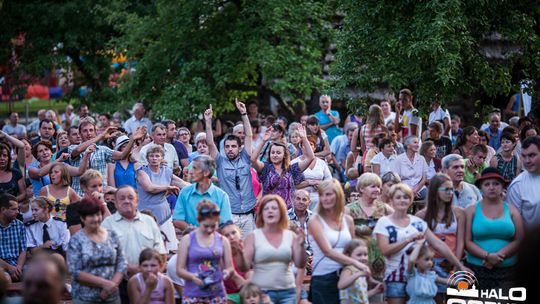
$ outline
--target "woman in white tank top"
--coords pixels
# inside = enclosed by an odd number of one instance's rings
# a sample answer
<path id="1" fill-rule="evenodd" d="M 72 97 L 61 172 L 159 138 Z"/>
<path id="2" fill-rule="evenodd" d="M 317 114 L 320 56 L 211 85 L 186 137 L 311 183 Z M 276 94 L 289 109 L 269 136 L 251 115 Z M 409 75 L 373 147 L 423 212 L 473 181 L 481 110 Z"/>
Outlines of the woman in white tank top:
<path id="1" fill-rule="evenodd" d="M 345 204 L 345 197 L 340 183 L 335 179 L 331 179 L 321 183 L 318 188 L 320 200 L 316 210 L 317 215 L 312 218 L 308 224 L 309 237 L 313 250 L 313 270 L 310 288 L 310 301 L 315 304 L 335 303 L 339 303 L 339 291 L 337 287 L 337 283 L 339 279 L 339 272 L 344 265 L 352 265 L 365 272 L 369 273 L 369 267 L 347 256 L 342 253 L 344 247 L 354 236 L 354 224 L 351 216 L 344 214 Z"/>
<path id="2" fill-rule="evenodd" d="M 304 246 L 304 233 L 301 228 L 297 228 L 296 233 L 289 230 L 289 225 L 285 201 L 278 195 L 265 195 L 259 202 L 259 206 L 256 217 L 256 228 L 246 239 L 244 245 L 244 258 L 247 268 L 253 263 L 253 274 L 250 281 L 259 286 L 270 298 L 274 304 L 284 303 L 297 304 L 295 279 L 291 269 L 291 261 L 299 268 L 305 268 L 307 256 Z"/>

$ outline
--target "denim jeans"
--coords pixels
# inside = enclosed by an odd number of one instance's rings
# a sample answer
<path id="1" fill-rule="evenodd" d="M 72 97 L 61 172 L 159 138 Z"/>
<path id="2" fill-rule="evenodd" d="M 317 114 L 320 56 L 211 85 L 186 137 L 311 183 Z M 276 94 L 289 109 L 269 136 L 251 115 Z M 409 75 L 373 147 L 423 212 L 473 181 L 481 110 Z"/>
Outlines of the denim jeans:
<path id="1" fill-rule="evenodd" d="M 324 275 L 312 276 L 310 288 L 310 301 L 314 304 L 334 304 L 339 303 L 339 289 L 337 288 L 337 284 L 339 280 L 339 271 L 335 271 Z"/>
<path id="2" fill-rule="evenodd" d="M 296 304 L 296 291 L 295 287 L 290 289 L 280 290 L 266 290 L 264 291 L 270 298 L 273 304 Z"/>

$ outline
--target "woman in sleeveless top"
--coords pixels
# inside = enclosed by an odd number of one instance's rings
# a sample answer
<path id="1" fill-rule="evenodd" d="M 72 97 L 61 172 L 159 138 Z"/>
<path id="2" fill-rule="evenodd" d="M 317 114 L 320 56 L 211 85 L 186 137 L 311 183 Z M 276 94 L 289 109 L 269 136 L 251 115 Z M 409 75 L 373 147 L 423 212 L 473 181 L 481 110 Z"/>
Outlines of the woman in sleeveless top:
<path id="1" fill-rule="evenodd" d="M 356 130 L 353 134 L 351 142 L 351 151 L 354 153 L 358 153 L 358 151 L 362 151 L 363 155 L 367 155 L 367 151 L 373 147 L 373 139 L 378 135 L 388 135 L 388 130 L 384 123 L 384 118 L 382 110 L 379 105 L 374 104 L 369 107 L 369 111 L 366 120 L 366 124 Z M 356 159 L 357 155 L 354 155 Z M 364 158 L 362 162 L 364 162 Z"/>
<path id="2" fill-rule="evenodd" d="M 304 246 L 304 231 L 300 228 L 296 228 L 296 233 L 288 230 L 289 224 L 285 202 L 282 198 L 276 195 L 266 195 L 260 200 L 256 218 L 256 229 L 246 238 L 244 248 L 244 259 L 247 267 L 253 264 L 253 274 L 250 281 L 256 284 L 269 296 L 273 303 L 278 304 L 282 303 L 293 304 L 297 303 L 295 279 L 291 267 L 291 261 L 298 268 L 305 268 L 307 256 Z"/>
<path id="3" fill-rule="evenodd" d="M 369 265 L 372 272 L 372 278 L 378 281 L 382 281 L 383 279 L 385 266 L 384 262 L 384 258 L 377 246 L 376 240 L 372 236 L 373 229 L 380 218 L 393 213 L 393 208 L 383 202 L 378 200 L 381 190 L 382 183 L 380 178 L 374 173 L 363 173 L 360 177 L 356 186 L 357 190 L 361 195 L 359 200 L 351 203 L 346 206 L 346 213 L 352 216 L 355 226 L 355 232 L 356 236 L 363 239 L 368 246 Z"/>
<path id="4" fill-rule="evenodd" d="M 39 195 L 47 198 L 53 205 L 52 215 L 66 221 L 66 210 L 68 205 L 72 202 L 80 201 L 80 196 L 70 187 L 71 181 L 67 167 L 61 163 L 55 163 L 50 169 L 49 173 L 51 184 L 47 185 L 40 190 Z"/>
<path id="5" fill-rule="evenodd" d="M 487 168 L 482 173 L 481 177 L 476 180 L 476 184 L 483 194 L 483 199 L 475 204 L 469 205 L 465 210 L 467 220 L 465 242 L 467 253 L 466 265 L 472 270 L 478 280 L 478 284 L 482 289 L 507 288 L 513 287 L 512 281 L 515 273 L 515 265 L 517 261 L 517 250 L 524 235 L 523 222 L 518 210 L 514 206 L 503 201 L 502 192 L 507 182 L 495 168 Z"/>
<path id="6" fill-rule="evenodd" d="M 434 176 L 429 184 L 426 207 L 418 212 L 416 216 L 426 221 L 428 226 L 438 238 L 445 242 L 459 260 L 463 255 L 466 217 L 464 211 L 460 208 L 452 204 L 454 190 L 452 181 L 448 175 L 440 173 Z M 435 252 L 434 265 L 434 269 L 439 277 L 448 278 L 452 269 L 449 261 L 445 259 L 437 252 Z M 437 284 L 438 288 L 437 302 L 443 303 L 447 285 Z"/>
<path id="7" fill-rule="evenodd" d="M 133 159 L 132 153 L 129 153 L 124 159 L 118 160 L 113 163 L 107 163 L 107 184 L 112 187 L 118 188 L 124 185 L 129 185 L 135 189 L 137 189 L 136 171 L 140 168 L 140 164 Z M 129 141 L 129 137 L 123 135 L 116 138 L 115 150 L 121 152 L 123 151 Z"/>
<path id="8" fill-rule="evenodd" d="M 309 241 L 312 246 L 313 252 L 313 268 L 310 289 L 310 301 L 315 304 L 322 303 L 339 303 L 339 291 L 337 285 L 341 268 L 346 265 L 352 265 L 360 270 L 370 273 L 369 267 L 350 257 L 343 254 L 343 250 L 345 246 L 354 236 L 354 223 L 352 217 L 344 213 L 345 205 L 345 197 L 340 183 L 335 179 L 331 179 L 321 183 L 318 188 L 320 201 L 316 209 L 316 215 L 312 217 L 308 223 Z"/>
<path id="9" fill-rule="evenodd" d="M 404 304 L 407 298 L 406 287 L 407 281 L 406 270 L 408 263 L 408 258 L 407 251 L 416 240 L 425 240 L 430 246 L 448 260 L 459 270 L 466 270 L 459 260 L 454 254 L 427 226 L 426 222 L 416 216 L 408 214 L 408 210 L 412 203 L 414 196 L 412 189 L 406 184 L 400 183 L 393 186 L 389 191 L 389 195 L 394 211 L 391 215 L 380 218 L 373 230 L 377 240 L 378 246 L 385 257 L 386 266 L 384 278 L 386 299 L 388 304 Z"/>
<path id="10" fill-rule="evenodd" d="M 148 166 L 142 166 L 137 172 L 137 176 L 139 201 L 138 210 L 149 209 L 156 218 L 161 230 L 170 241 L 166 245 L 167 250 L 176 250 L 177 246 L 176 235 L 172 220 L 172 214 L 170 206 L 167 200 L 167 195 L 171 193 L 178 195 L 179 189 L 184 187 L 186 183 L 181 179 L 173 174 L 172 169 L 163 164 L 165 150 L 159 145 L 154 145 L 147 150 Z"/>
<path id="11" fill-rule="evenodd" d="M 198 214 L 197 218 L 199 225 L 194 231 L 182 238 L 179 247 L 176 271 L 179 276 L 186 281 L 183 292 L 182 303 L 186 304 L 197 303 L 227 304 L 227 300 L 223 280 L 228 278 L 234 271 L 232 264 L 231 248 L 228 240 L 216 232 L 219 222 L 219 217 L 220 211 L 216 204 L 207 200 L 203 200 L 198 203 L 197 210 Z"/>
<path id="12" fill-rule="evenodd" d="M 521 172 L 522 164 L 520 157 L 515 153 L 516 142 L 516 138 L 511 134 L 503 133 L 501 137 L 501 151 L 496 154 L 497 162 L 497 168 L 505 179 L 508 181 L 511 181 Z"/>

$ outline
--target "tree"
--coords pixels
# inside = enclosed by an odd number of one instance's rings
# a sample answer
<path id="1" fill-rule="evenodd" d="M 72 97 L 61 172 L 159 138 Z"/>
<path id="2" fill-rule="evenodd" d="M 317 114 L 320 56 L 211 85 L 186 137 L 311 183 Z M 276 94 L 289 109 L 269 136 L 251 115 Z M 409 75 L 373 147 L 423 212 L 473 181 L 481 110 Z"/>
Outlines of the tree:
<path id="1" fill-rule="evenodd" d="M 334 88 L 343 94 L 351 87 L 370 92 L 383 87 L 395 92 L 404 87 L 412 88 L 419 103 L 425 106 L 437 97 L 444 102 L 454 101 L 461 96 L 490 96 L 506 95 L 518 89 L 518 81 L 522 79 L 532 79 L 538 84 L 540 68 L 540 28 L 538 23 L 540 11 L 536 1 L 483 1 L 479 0 L 421 1 L 389 1 L 367 0 L 360 3 L 353 0 L 341 0 L 339 9 L 346 13 L 338 39 L 338 53 L 333 72 L 336 80 L 333 84 Z M 366 102 L 357 100 L 350 103 L 354 108 Z"/>
<path id="2" fill-rule="evenodd" d="M 300 105 L 323 86 L 323 68 L 325 51 L 330 42 L 333 31 L 331 20 L 334 2 L 311 0 L 300 1 L 290 0 L 237 1 L 155 1 L 155 9 L 145 11 L 145 14 L 124 13 L 116 9 L 110 20 L 123 35 L 114 41 L 115 48 L 126 48 L 129 61 L 136 61 L 136 73 L 121 86 L 121 93 L 145 101 L 158 113 L 171 118 L 191 119 L 211 103 L 218 112 L 234 109 L 234 97 L 245 97 L 249 95 L 272 96 L 278 100 L 285 114 L 294 115 L 296 105 Z M 119 0 L 114 4 L 120 7 L 125 6 L 125 1 Z"/>
<path id="3" fill-rule="evenodd" d="M 4 1 L 0 7 L 0 44 L 0 65 L 8 62 L 13 59 L 13 51 L 17 56 L 19 63 L 10 70 L 10 76 L 19 81 L 45 75 L 54 67 L 65 66 L 73 66 L 83 75 L 85 84 L 89 85 L 94 91 L 99 92 L 107 88 L 107 82 L 110 72 L 111 56 L 106 47 L 111 38 L 117 34 L 108 22 L 104 10 L 100 7 L 108 5 L 109 1 L 97 0 L 59 1 L 43 1 L 29 0 L 27 1 Z M 16 46 L 11 42 L 14 38 L 24 36 L 24 43 Z"/>

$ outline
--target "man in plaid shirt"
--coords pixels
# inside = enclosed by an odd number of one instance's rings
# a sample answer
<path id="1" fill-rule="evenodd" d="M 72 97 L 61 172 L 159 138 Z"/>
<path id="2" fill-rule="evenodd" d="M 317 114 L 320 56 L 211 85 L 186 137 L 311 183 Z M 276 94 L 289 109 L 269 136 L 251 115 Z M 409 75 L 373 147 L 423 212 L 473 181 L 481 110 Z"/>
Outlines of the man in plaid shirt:
<path id="1" fill-rule="evenodd" d="M 146 134 L 146 126 L 144 126 L 139 128 L 132 134 L 126 147 L 122 152 L 113 150 L 106 146 L 98 145 L 90 158 L 89 169 L 94 169 L 100 172 L 103 177 L 103 187 L 107 186 L 107 163 L 123 159 L 130 153 L 135 141 L 143 138 Z M 68 148 L 68 151 L 71 155 L 71 165 L 77 167 L 79 166 L 86 150 L 89 146 L 105 140 L 111 136 L 116 131 L 116 127 L 108 127 L 104 132 L 99 135 L 96 135 L 96 127 L 93 121 L 87 120 L 82 120 L 79 125 L 79 132 L 83 142 L 78 146 L 73 145 Z M 79 195 L 83 195 L 80 185 L 80 181 L 79 177 L 73 177 L 71 186 Z"/>
<path id="2" fill-rule="evenodd" d="M 2 268 L 9 274 L 9 278 L 13 281 L 20 281 L 22 278 L 22 271 L 26 258 L 27 241 L 26 236 L 26 231 L 23 223 L 16 219 L 19 212 L 17 199 L 13 195 L 7 194 L 0 194 L 0 268 Z"/>

